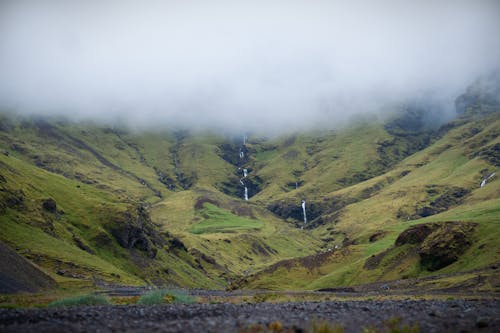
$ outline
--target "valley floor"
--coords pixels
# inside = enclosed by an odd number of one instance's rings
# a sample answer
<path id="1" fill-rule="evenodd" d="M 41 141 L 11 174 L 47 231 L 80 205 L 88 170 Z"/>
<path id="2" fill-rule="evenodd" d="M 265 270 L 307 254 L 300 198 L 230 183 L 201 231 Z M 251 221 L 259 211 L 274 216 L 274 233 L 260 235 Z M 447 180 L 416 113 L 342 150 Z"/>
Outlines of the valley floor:
<path id="1" fill-rule="evenodd" d="M 136 305 L 118 306 L 106 306 L 35 309 L 0 309 L 0 332 L 132 332 L 278 332 L 309 332 L 315 324 L 317 330 L 323 321 L 328 321 L 331 329 L 337 325 L 343 326 L 344 332 L 383 332 L 395 329 L 412 332 L 500 332 L 500 320 L 497 315 L 500 311 L 500 300 L 387 300 L 385 301 L 335 301 L 323 302 L 249 303 L 233 304 L 229 303 L 207 304 L 140 306 Z M 417 324 L 419 328 L 411 331 Z"/>

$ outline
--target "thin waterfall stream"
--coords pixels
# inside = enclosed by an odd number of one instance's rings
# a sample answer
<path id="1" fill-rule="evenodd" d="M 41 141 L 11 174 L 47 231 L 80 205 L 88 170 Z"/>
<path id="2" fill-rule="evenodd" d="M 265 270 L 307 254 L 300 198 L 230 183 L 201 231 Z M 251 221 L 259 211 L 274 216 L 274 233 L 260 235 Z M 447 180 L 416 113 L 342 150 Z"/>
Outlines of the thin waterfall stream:
<path id="1" fill-rule="evenodd" d="M 244 187 L 244 195 L 243 197 L 245 201 L 248 201 L 248 189 L 244 181 L 245 177 L 246 179 L 248 175 L 248 169 L 244 168 L 243 169 L 243 177 L 239 179 L 240 184 Z M 241 148 L 240 146 L 239 155 L 241 161 L 245 156 L 244 151 L 244 150 L 247 140 L 247 136 L 245 135 L 243 135 L 243 142 Z M 238 168 L 241 169 L 241 168 L 242 167 Z"/>
<path id="2" fill-rule="evenodd" d="M 304 200 L 302 200 L 301 204 L 303 212 L 304 222 L 305 225 L 307 223 L 306 208 L 306 201 Z"/>

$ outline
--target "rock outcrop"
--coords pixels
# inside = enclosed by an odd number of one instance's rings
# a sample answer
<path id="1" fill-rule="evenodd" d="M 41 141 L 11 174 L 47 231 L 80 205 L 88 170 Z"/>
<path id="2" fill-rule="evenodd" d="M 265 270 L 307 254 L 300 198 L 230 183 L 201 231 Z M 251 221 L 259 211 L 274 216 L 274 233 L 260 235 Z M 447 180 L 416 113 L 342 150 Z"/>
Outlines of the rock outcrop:
<path id="1" fill-rule="evenodd" d="M 152 258 L 156 257 L 157 250 L 156 246 L 160 246 L 163 245 L 163 239 L 152 223 L 151 219 L 147 210 L 143 205 L 139 205 L 134 209 L 130 209 L 117 218 L 110 229 L 110 232 L 119 244 L 121 246 L 127 249 L 136 249 L 147 253 L 148 257 Z"/>
<path id="2" fill-rule="evenodd" d="M 419 254 L 422 266 L 431 271 L 439 270 L 453 263 L 469 248 L 472 243 L 472 233 L 476 225 L 477 224 L 472 223 L 448 222 L 443 224 L 427 237 L 420 247 Z"/>
<path id="3" fill-rule="evenodd" d="M 42 289 L 53 288 L 56 286 L 56 282 L 50 277 L 44 273 L 30 262 L 5 244 L 0 241 L 0 293 L 35 292 Z"/>
<path id="4" fill-rule="evenodd" d="M 395 246 L 401 246 L 407 244 L 412 244 L 418 246 L 417 250 L 422 267 L 430 271 L 435 271 L 445 267 L 453 263 L 469 248 L 472 243 L 472 234 L 477 224 L 470 222 L 445 222 L 443 223 L 432 223 L 415 225 L 402 232 L 395 241 Z"/>

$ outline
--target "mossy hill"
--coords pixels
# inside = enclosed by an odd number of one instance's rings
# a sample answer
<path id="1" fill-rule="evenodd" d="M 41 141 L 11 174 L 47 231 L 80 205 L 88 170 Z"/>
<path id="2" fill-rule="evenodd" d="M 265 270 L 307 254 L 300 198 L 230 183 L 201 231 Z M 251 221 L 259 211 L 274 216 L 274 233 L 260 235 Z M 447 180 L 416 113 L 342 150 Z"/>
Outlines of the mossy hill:
<path id="1" fill-rule="evenodd" d="M 63 119 L 20 116 L 4 113 L 0 117 L 0 241 L 26 259 L 46 277 L 61 287 L 150 284 L 204 288 L 325 289 L 381 281 L 453 274 L 443 284 L 459 284 L 500 262 L 499 244 L 500 234 L 500 109 L 497 91 L 478 89 L 477 84 L 457 99 L 458 117 L 439 127 L 429 127 L 427 110 L 408 105 L 386 118 L 370 116 L 337 130 L 289 134 L 271 138 L 249 133 L 245 145 L 242 138 L 206 132 L 169 129 L 139 132 L 120 127 L 109 127 L 90 122 L 76 123 Z M 301 200 L 306 200 L 308 223 L 303 225 Z M 480 284 L 484 290 L 498 289 L 498 282 Z M 249 200 L 245 201 L 241 178 L 248 190 Z M 480 187 L 482 180 L 489 177 L 485 186 Z M 244 179 L 243 168 L 249 173 Z"/>

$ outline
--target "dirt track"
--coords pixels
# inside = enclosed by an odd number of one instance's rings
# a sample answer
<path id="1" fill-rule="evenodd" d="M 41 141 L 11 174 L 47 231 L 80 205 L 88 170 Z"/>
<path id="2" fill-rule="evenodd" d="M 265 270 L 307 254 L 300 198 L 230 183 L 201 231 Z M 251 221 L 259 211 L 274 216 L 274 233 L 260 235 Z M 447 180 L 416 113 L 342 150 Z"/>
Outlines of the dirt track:
<path id="1" fill-rule="evenodd" d="M 418 323 L 421 332 L 500 332 L 500 300 L 467 301 L 461 300 L 451 301 L 361 301 L 270 303 L 248 304 L 207 304 L 140 306 L 104 306 L 49 309 L 18 309 L 14 310 L 0 309 L 0 332 L 141 332 L 236 332 L 253 324 L 259 324 L 265 327 L 271 322 L 280 321 L 285 329 L 289 329 L 293 332 L 307 332 L 314 318 L 340 324 L 344 327 L 345 332 L 360 332 L 363 327 L 372 327 L 385 328 L 384 322 L 391 318 L 397 317 L 401 318 L 400 325 Z"/>

